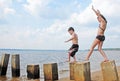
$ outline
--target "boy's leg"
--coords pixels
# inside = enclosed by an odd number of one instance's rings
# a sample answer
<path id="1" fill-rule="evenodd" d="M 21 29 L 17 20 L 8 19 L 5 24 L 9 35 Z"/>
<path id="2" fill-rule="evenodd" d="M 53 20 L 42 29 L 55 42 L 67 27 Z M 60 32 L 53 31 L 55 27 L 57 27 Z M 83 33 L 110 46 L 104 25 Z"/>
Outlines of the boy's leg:
<path id="1" fill-rule="evenodd" d="M 76 62 L 76 56 L 75 55 L 77 51 L 73 51 L 71 54 L 71 56 L 72 56 L 74 61 L 72 62 Z"/>
<path id="2" fill-rule="evenodd" d="M 70 57 L 71 53 L 69 51 L 68 56 L 68 62 L 70 62 Z"/>
<path id="3" fill-rule="evenodd" d="M 71 58 L 70 60 L 71 52 L 69 50 L 68 54 L 68 58 L 67 62 L 70 62 Z"/>
<path id="4" fill-rule="evenodd" d="M 75 55 L 73 56 L 74 62 L 76 62 L 76 56 Z"/>
<path id="5" fill-rule="evenodd" d="M 71 57 L 72 56 L 75 62 L 76 60 L 75 56 L 74 58 L 76 52 L 75 51 L 74 47 L 73 50 L 71 47 L 71 51 L 70 49 L 68 53 L 68 58 L 67 62 L 70 62 L 71 60 L 70 56 Z"/>

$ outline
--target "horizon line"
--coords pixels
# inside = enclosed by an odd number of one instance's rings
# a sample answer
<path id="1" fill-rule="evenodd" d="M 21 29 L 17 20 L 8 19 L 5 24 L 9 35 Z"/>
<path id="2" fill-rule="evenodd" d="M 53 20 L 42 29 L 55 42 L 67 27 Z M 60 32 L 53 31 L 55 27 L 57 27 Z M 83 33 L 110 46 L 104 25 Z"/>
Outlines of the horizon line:
<path id="1" fill-rule="evenodd" d="M 31 49 L 23 48 L 0 48 L 0 50 L 36 50 L 34 51 L 40 50 L 44 50 L 42 51 L 46 50 L 53 51 L 57 51 L 55 50 L 62 51 L 66 49 L 36 49 L 32 48 L 34 49 L 30 48 Z M 120 48 L 103 48 L 103 50 L 120 50 Z M 88 50 L 90 49 L 80 49 L 82 50 L 78 50 L 81 51 Z M 98 49 L 93 49 L 96 50 Z"/>

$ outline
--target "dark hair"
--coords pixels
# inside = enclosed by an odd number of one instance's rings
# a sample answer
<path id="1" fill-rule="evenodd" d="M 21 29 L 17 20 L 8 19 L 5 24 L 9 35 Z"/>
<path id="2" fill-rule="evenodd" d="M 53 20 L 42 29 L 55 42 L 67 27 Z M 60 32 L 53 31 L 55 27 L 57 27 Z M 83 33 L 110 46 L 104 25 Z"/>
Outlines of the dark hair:
<path id="1" fill-rule="evenodd" d="M 70 30 L 74 31 L 74 28 L 73 27 L 69 27 L 68 30 L 68 31 L 72 31 Z"/>
<path id="2" fill-rule="evenodd" d="M 105 21 L 107 24 L 107 21 L 105 17 L 101 14 L 100 15 Z"/>

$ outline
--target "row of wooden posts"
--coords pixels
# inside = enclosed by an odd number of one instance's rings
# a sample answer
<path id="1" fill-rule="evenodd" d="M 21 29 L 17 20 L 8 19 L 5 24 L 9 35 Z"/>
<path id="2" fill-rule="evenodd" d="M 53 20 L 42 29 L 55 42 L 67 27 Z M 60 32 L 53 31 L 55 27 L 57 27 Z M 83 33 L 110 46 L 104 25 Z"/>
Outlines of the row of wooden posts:
<path id="1" fill-rule="evenodd" d="M 91 75 L 90 66 L 90 62 L 89 62 L 85 61 L 87 62 L 82 62 L 70 63 L 70 80 L 81 81 L 91 81 Z M 103 62 L 101 64 L 103 79 L 103 81 L 119 81 L 119 79 L 115 63 L 114 59 L 113 61 Z M 44 64 L 43 66 L 44 70 L 43 68 L 44 72 L 44 80 L 47 81 L 54 81 L 59 80 L 58 72 L 58 68 L 57 63 L 51 63 L 49 64 Z M 12 73 L 12 77 L 20 77 L 20 58 L 18 54 L 16 55 L 12 55 L 11 63 Z M 27 65 L 27 78 L 30 79 L 39 79 L 40 77 L 40 70 L 39 65 Z M 6 76 L 7 69 L 9 60 L 10 54 L 3 54 L 1 58 L 0 69 L 0 76 Z"/>

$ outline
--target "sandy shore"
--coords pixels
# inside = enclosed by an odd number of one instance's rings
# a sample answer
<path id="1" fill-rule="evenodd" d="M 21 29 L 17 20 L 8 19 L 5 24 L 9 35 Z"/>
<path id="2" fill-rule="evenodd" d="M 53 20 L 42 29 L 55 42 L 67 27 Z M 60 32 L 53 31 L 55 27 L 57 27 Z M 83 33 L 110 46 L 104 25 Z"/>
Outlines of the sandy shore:
<path id="1" fill-rule="evenodd" d="M 36 79 L 36 80 L 27 80 L 26 77 L 20 77 L 20 78 L 12 78 L 12 79 L 11 78 L 6 78 L 6 77 L 0 77 L 0 81 L 41 81 L 41 80 Z M 92 72 L 91 77 L 92 77 L 92 81 L 104 81 L 102 80 L 102 74 L 101 71 Z M 66 78 L 62 78 L 60 80 L 56 80 L 56 81 L 74 81 L 74 80 L 70 80 L 69 77 L 66 77 Z M 120 66 L 119 67 L 117 67 L 118 74 L 120 79 Z M 42 81 L 43 81 L 43 80 Z M 119 80 L 120 81 L 120 80 Z"/>

